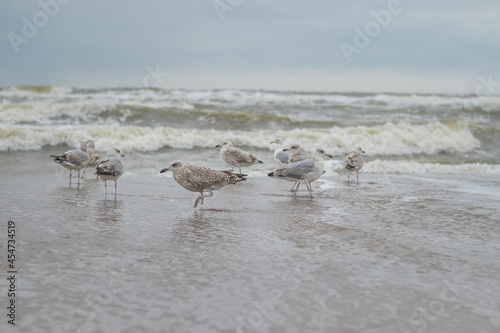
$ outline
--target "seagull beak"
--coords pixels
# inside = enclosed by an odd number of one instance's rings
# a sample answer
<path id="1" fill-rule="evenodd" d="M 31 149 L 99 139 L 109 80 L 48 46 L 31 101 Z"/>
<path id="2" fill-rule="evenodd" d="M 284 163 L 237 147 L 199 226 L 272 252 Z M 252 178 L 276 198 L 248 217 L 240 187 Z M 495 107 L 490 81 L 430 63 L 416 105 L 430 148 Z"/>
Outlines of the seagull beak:
<path id="1" fill-rule="evenodd" d="M 217 145 L 214 147 L 218 148 L 222 146 L 221 145 Z"/>
<path id="2" fill-rule="evenodd" d="M 268 143 L 272 144 L 276 142 L 275 141 L 271 141 Z"/>
<path id="3" fill-rule="evenodd" d="M 327 157 L 332 158 L 333 158 L 333 155 L 329 154 L 326 154 Z"/>
<path id="4" fill-rule="evenodd" d="M 288 149 L 286 148 L 284 149 L 282 150 L 284 151 L 288 151 Z"/>
<path id="5" fill-rule="evenodd" d="M 365 153 L 365 151 L 360 151 L 363 153 Z"/>
<path id="6" fill-rule="evenodd" d="M 121 154 L 121 157 L 125 157 L 125 155 L 123 154 Z"/>
<path id="7" fill-rule="evenodd" d="M 165 168 L 161 170 L 160 172 L 161 173 L 159 174 L 164 173 L 169 170 L 168 169 L 168 168 Z"/>

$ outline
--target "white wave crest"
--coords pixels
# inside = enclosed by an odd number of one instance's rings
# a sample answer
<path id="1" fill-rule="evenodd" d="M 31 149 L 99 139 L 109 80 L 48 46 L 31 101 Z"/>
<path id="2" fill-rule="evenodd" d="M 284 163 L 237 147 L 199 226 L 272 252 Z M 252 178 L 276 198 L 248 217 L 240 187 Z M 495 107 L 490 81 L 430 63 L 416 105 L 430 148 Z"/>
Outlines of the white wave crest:
<path id="1" fill-rule="evenodd" d="M 377 159 L 364 164 L 362 171 L 368 173 L 397 173 L 408 174 L 431 173 L 458 174 L 464 173 L 485 174 L 500 174 L 500 165 L 496 164 L 476 163 L 449 164 L 433 163 L 424 163 L 413 161 L 397 161 Z"/>
<path id="2" fill-rule="evenodd" d="M 3 103 L 0 109 L 0 115 L 2 124 L 10 123 L 10 124 L 31 122 L 35 122 L 39 124 L 55 124 L 54 118 L 68 117 L 75 119 L 79 118 L 84 119 L 97 115 L 107 110 L 111 110 L 117 106 L 113 103 L 99 103 L 90 101 L 76 104 L 61 104 L 53 103 L 27 102 L 20 104 L 15 104 Z"/>
<path id="3" fill-rule="evenodd" d="M 191 149 L 197 147 L 211 147 L 224 140 L 231 140 L 237 145 L 272 150 L 269 141 L 278 138 L 284 140 L 285 146 L 298 143 L 311 150 L 320 147 L 326 149 L 331 153 L 340 155 L 354 146 L 360 146 L 370 155 L 386 155 L 436 154 L 442 152 L 467 152 L 479 147 L 480 143 L 470 130 L 468 119 L 446 122 L 436 122 L 419 125 L 388 123 L 384 125 L 370 127 L 364 126 L 346 127 L 348 128 L 333 127 L 329 129 L 302 129 L 271 131 L 273 130 L 247 131 L 184 129 L 180 128 L 124 126 L 118 124 L 90 127 L 79 126 L 75 127 L 53 127 L 49 129 L 33 126 L 19 126 L 0 129 L 0 151 L 41 149 L 44 145 L 53 145 L 66 144 L 70 146 L 77 145 L 80 140 L 93 137 L 100 146 L 109 147 L 116 146 L 122 149 L 144 151 L 155 151 L 164 147 Z"/>

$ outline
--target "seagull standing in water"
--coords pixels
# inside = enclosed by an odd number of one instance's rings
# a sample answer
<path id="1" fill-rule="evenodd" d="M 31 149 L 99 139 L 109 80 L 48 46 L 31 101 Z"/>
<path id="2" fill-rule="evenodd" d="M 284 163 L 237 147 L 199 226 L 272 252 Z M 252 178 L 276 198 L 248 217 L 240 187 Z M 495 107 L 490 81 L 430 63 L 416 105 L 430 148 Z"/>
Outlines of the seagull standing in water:
<path id="1" fill-rule="evenodd" d="M 50 157 L 55 157 L 54 162 L 58 163 L 70 171 L 70 186 L 71 182 L 72 170 L 78 170 L 78 185 L 80 178 L 80 170 L 87 167 L 89 160 L 89 156 L 87 150 L 86 152 L 87 146 L 87 141 L 80 141 L 80 149 L 74 149 L 67 151 L 63 154 L 59 155 L 50 155 Z"/>
<path id="2" fill-rule="evenodd" d="M 120 157 L 124 157 L 120 150 L 116 148 L 111 148 L 107 153 L 106 157 L 101 160 L 96 166 L 96 173 L 105 183 L 105 190 L 107 195 L 107 180 L 114 180 L 115 184 L 115 196 L 117 192 L 117 179 L 123 174 L 124 170 L 124 165 Z"/>
<path id="3" fill-rule="evenodd" d="M 327 154 L 323 149 L 319 148 L 313 153 L 311 158 L 302 159 L 285 165 L 268 174 L 269 177 L 275 177 L 296 183 L 297 187 L 292 187 L 292 191 L 295 196 L 301 183 L 305 183 L 310 194 L 312 196 L 311 182 L 315 181 L 323 174 L 324 168 L 324 157 L 332 158 L 333 155 Z"/>
<path id="4" fill-rule="evenodd" d="M 352 150 L 344 154 L 343 167 L 347 172 L 348 180 L 349 182 L 349 173 L 352 172 L 356 172 L 356 179 L 358 182 L 358 175 L 359 171 L 363 166 L 363 162 L 362 153 L 366 153 L 359 147 L 357 147 Z"/>
<path id="5" fill-rule="evenodd" d="M 234 147 L 231 141 L 225 141 L 220 145 L 216 145 L 217 148 L 221 146 L 220 156 L 225 162 L 234 167 L 239 167 L 239 172 L 241 175 L 241 166 L 250 166 L 259 163 L 264 163 L 259 160 L 253 155 L 239 148 Z"/>
<path id="6" fill-rule="evenodd" d="M 160 171 L 161 174 L 172 170 L 173 176 L 177 183 L 186 189 L 193 192 L 199 192 L 200 194 L 196 200 L 193 208 L 197 208 L 199 201 L 203 205 L 204 198 L 213 196 L 212 190 L 218 190 L 227 185 L 234 184 L 245 180 L 246 174 L 237 174 L 230 171 L 219 171 L 207 167 L 191 165 L 191 164 L 177 160 L 172 162 L 165 168 Z M 204 195 L 203 192 L 209 192 L 209 195 Z"/>
<path id="7" fill-rule="evenodd" d="M 83 179 L 84 176 L 87 168 L 90 167 L 95 168 L 100 160 L 101 160 L 101 157 L 99 153 L 95 148 L 95 141 L 93 140 L 88 140 L 87 143 L 86 150 L 88 154 L 89 158 L 89 161 L 86 168 L 85 168 L 83 173 L 81 177 Z"/>
<path id="8" fill-rule="evenodd" d="M 290 154 L 292 153 L 283 149 L 283 142 L 280 138 L 270 142 L 270 144 L 276 144 L 277 146 L 275 149 L 274 154 L 274 158 L 280 165 L 289 163 L 288 162 L 288 161 Z"/>
<path id="9" fill-rule="evenodd" d="M 300 161 L 312 157 L 312 154 L 309 152 L 305 152 L 301 146 L 297 144 L 295 144 L 283 150 L 288 153 L 289 151 L 290 155 L 287 163 L 291 163 Z"/>

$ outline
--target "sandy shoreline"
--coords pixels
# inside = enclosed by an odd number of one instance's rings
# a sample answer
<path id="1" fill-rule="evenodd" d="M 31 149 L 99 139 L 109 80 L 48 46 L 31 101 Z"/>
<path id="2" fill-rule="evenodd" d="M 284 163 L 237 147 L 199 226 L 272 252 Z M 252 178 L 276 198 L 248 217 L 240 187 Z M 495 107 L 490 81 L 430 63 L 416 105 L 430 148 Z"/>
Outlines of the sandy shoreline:
<path id="1" fill-rule="evenodd" d="M 413 332 L 429 331 L 460 332 L 468 328 L 493 333 L 500 325 L 500 285 L 497 281 L 500 267 L 498 181 L 491 181 L 488 176 L 458 175 L 432 175 L 418 176 L 362 174 L 360 183 L 346 183 L 341 176 L 323 177 L 313 185 L 314 198 L 309 197 L 304 187 L 295 199 L 288 191 L 292 184 L 262 177 L 251 178 L 242 184 L 226 187 L 205 200 L 203 209 L 191 209 L 197 195 L 181 188 L 171 177 L 120 178 L 116 200 L 111 190 L 105 197 L 103 182 L 87 178 L 80 186 L 69 187 L 66 179 L 29 177 L 25 179 L 2 179 L 2 229 L 10 219 L 17 223 L 19 282 L 18 332 L 76 331 L 77 327 L 83 332 L 140 332 L 188 332 L 282 332 L 356 331 Z M 3 320 L 0 324 L 1 332 L 15 331 Z"/>

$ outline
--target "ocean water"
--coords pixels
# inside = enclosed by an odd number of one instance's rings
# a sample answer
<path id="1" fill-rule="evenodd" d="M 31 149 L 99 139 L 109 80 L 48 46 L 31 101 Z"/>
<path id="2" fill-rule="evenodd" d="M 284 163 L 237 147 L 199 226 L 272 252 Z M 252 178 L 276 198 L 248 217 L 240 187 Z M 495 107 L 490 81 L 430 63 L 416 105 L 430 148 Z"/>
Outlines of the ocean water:
<path id="1" fill-rule="evenodd" d="M 0 152 L 53 152 L 55 147 L 60 150 L 77 147 L 82 139 L 94 138 L 98 150 L 105 152 L 113 146 L 136 156 L 147 156 L 148 160 L 162 166 L 177 155 L 192 163 L 201 163 L 211 166 L 220 166 L 220 160 L 214 146 L 225 139 L 254 153 L 269 165 L 274 162 L 269 152 L 275 150 L 270 141 L 280 137 L 286 145 L 301 143 L 307 150 L 321 147 L 337 157 L 327 163 L 328 168 L 338 172 L 342 153 L 358 145 L 366 152 L 364 172 L 407 173 L 500 173 L 500 152 L 497 147 L 500 140 L 500 96 L 488 96 L 332 93 L 287 92 L 230 90 L 199 91 L 120 88 L 110 89 L 87 89 L 64 87 L 0 87 Z M 131 162 L 126 170 L 130 176 L 152 171 Z"/>
<path id="2" fill-rule="evenodd" d="M 128 333 L 151 332 L 341 332 L 397 332 L 493 333 L 500 332 L 500 96 L 327 93 L 227 90 L 205 91 L 126 88 L 90 89 L 63 87 L 0 87 L 0 176 L 1 228 L 7 231 L 7 220 L 16 222 L 17 307 L 16 327 L 8 324 L 5 314 L 0 322 L 0 332 L 121 332 Z M 219 169 L 227 169 L 214 145 L 229 139 L 265 162 L 242 170 L 250 175 L 247 181 L 216 191 L 200 209 L 192 208 L 197 195 L 180 187 L 169 174 L 158 174 L 174 158 Z M 118 192 L 105 194 L 103 183 L 89 171 L 79 185 L 68 182 L 68 172 L 47 156 L 76 147 L 84 139 L 94 139 L 101 154 L 113 146 L 124 152 L 125 173 L 118 181 Z M 313 197 L 302 187 L 295 197 L 289 191 L 292 184 L 265 177 L 277 165 L 273 158 L 274 147 L 269 141 L 279 138 L 287 144 L 299 143 L 309 150 L 320 146 L 335 157 L 325 163 L 325 174 L 312 184 Z M 348 182 L 340 167 L 343 152 L 358 145 L 366 152 L 359 182 Z M 0 281 L 0 307 L 8 306 L 6 272 Z M 0 257 L 7 263 L 7 233 L 0 234 Z"/>

